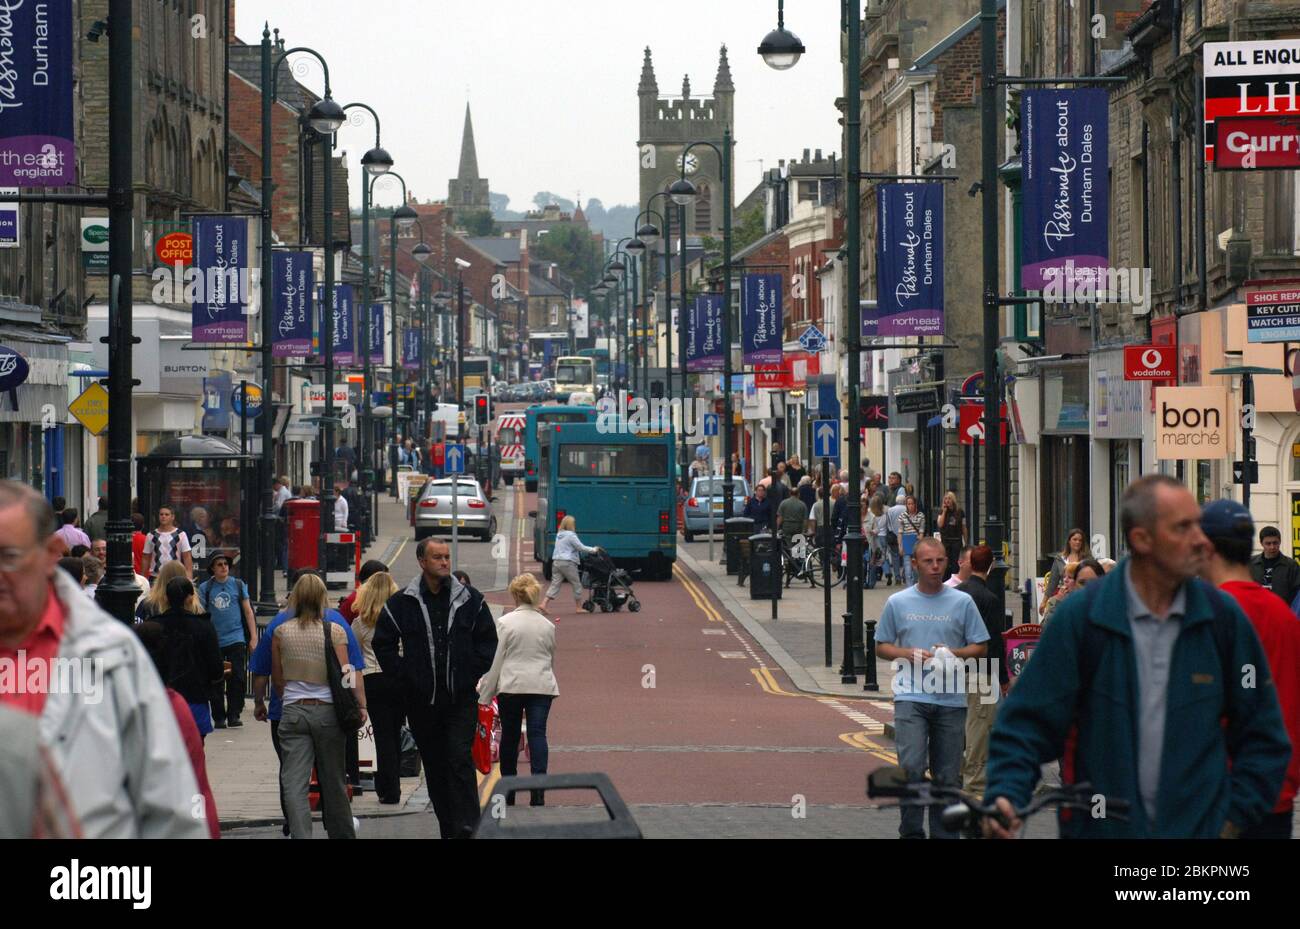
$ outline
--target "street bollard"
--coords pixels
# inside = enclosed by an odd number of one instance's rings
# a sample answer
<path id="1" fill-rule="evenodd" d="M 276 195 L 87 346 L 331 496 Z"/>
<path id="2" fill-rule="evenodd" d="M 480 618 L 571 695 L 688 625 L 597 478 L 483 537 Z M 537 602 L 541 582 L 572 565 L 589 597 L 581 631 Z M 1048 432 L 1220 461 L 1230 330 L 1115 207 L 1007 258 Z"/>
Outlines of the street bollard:
<path id="1" fill-rule="evenodd" d="M 864 676 L 864 691 L 879 691 L 877 672 L 874 634 L 877 621 L 869 619 L 865 621 L 864 646 L 864 652 L 866 656 L 866 664 Z"/>
<path id="2" fill-rule="evenodd" d="M 841 684 L 856 684 L 856 676 L 853 657 L 853 632 L 852 613 L 843 613 L 844 627 L 843 652 L 844 657 L 841 669 Z"/>

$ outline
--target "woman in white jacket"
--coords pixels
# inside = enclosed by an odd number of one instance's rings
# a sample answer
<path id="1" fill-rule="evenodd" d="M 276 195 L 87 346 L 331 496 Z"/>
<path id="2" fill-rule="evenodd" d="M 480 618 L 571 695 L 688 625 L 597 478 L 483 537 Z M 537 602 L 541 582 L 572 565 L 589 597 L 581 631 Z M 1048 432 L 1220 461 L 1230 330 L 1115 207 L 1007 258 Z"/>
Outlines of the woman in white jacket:
<path id="1" fill-rule="evenodd" d="M 521 574 L 508 587 L 517 608 L 497 620 L 497 647 L 491 668 L 479 683 L 479 702 L 485 706 L 497 697 L 501 720 L 500 771 L 502 777 L 516 776 L 522 722 L 526 716 L 530 770 L 533 775 L 546 774 L 548 765 L 547 722 L 552 702 L 559 693 L 553 669 L 556 643 L 554 624 L 537 609 L 541 598 L 540 584 L 532 574 Z M 531 800 L 533 806 L 543 805 L 544 794 L 533 790 Z M 507 797 L 507 803 L 513 805 L 513 797 Z"/>

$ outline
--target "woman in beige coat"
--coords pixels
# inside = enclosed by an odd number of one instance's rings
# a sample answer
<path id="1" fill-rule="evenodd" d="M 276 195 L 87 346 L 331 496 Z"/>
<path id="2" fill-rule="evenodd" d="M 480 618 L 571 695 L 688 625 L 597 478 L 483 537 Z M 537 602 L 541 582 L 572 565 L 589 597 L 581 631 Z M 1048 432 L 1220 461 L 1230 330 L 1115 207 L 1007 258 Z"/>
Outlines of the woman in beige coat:
<path id="1" fill-rule="evenodd" d="M 502 777 L 516 776 L 522 723 L 526 717 L 530 770 L 533 775 L 547 774 L 548 754 L 546 727 L 552 701 L 559 693 L 553 669 L 556 642 L 554 624 L 538 610 L 542 595 L 541 587 L 533 574 L 521 574 L 508 587 L 517 608 L 497 620 L 498 643 L 492 666 L 479 683 L 480 703 L 486 705 L 497 697 L 501 720 L 500 771 Z M 540 791 L 532 791 L 531 803 L 535 806 L 543 805 L 544 797 Z M 508 795 L 507 804 L 513 804 L 513 797 Z"/>

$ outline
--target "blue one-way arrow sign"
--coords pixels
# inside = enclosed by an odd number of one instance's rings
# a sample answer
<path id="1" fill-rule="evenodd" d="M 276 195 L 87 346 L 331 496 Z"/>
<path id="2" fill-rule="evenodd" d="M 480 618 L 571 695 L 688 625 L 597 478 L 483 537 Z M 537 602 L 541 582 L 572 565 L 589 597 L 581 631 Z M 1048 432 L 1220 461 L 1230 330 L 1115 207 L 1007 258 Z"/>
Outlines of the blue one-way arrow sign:
<path id="1" fill-rule="evenodd" d="M 718 414 L 714 413 L 703 414 L 703 434 L 707 437 L 718 435 Z"/>
<path id="2" fill-rule="evenodd" d="M 449 474 L 460 474 L 464 473 L 464 463 L 465 457 L 464 446 L 461 444 L 447 444 L 445 451 L 445 471 Z"/>
<path id="3" fill-rule="evenodd" d="M 840 425 L 838 420 L 819 420 L 813 428 L 813 436 L 814 456 L 819 457 L 828 457 L 833 458 L 838 456 L 840 441 Z"/>

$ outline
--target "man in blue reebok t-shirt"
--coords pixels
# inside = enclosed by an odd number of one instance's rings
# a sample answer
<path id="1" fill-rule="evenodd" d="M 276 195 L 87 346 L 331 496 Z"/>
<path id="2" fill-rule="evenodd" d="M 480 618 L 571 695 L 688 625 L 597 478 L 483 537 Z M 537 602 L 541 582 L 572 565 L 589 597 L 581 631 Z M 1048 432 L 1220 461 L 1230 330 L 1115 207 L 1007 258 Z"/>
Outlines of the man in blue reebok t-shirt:
<path id="1" fill-rule="evenodd" d="M 199 586 L 198 595 L 204 610 L 209 613 L 218 638 L 218 645 L 224 661 L 230 663 L 230 671 L 223 684 L 214 687 L 210 702 L 214 728 L 242 727 L 240 716 L 244 706 L 246 669 L 249 650 L 257 645 L 256 626 L 247 588 L 243 581 L 230 575 L 230 559 L 225 553 L 216 553 L 209 562 L 210 578 Z"/>
<path id="2" fill-rule="evenodd" d="M 910 782 L 922 781 L 928 767 L 936 785 L 960 787 L 968 687 L 976 685 L 978 677 L 964 674 L 964 661 L 985 657 L 989 635 L 971 596 L 942 584 L 947 559 L 942 543 L 931 536 L 918 539 L 911 558 L 917 584 L 893 595 L 887 600 L 876 635 L 876 655 L 894 661 L 895 735 L 899 761 Z M 923 807 L 902 806 L 900 834 L 901 838 L 925 838 Z M 930 838 L 955 838 L 941 823 L 941 809 L 930 808 Z M 935 654 L 941 645 L 948 653 Z"/>

